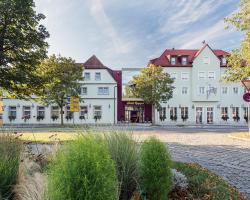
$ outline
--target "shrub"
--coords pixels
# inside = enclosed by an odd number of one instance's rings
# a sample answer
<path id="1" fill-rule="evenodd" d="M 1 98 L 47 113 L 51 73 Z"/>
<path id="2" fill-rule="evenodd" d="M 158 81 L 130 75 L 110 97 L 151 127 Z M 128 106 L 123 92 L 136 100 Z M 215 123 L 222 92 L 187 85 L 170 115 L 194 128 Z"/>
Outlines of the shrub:
<path id="1" fill-rule="evenodd" d="M 113 133 L 105 134 L 105 138 L 107 142 L 110 154 L 112 159 L 114 160 L 118 177 L 119 185 L 119 199 L 124 200 L 130 199 L 131 198 L 134 191 L 136 190 L 138 181 L 138 173 L 137 169 L 138 157 L 138 147 L 136 143 L 133 139 L 132 136 L 122 132 L 111 132 Z"/>
<path id="2" fill-rule="evenodd" d="M 167 148 L 165 144 L 161 143 L 158 139 L 154 138 L 149 138 L 151 139 L 147 140 L 142 144 L 141 149 L 139 166 L 140 182 L 142 189 L 145 191 L 147 199 L 154 200 L 166 200 L 167 196 L 170 191 L 172 187 L 172 182 L 171 163 L 172 165 L 170 155 Z"/>
<path id="3" fill-rule="evenodd" d="M 187 189 L 188 185 L 187 177 L 182 173 L 176 170 L 177 169 L 173 169 L 171 170 L 172 172 L 172 177 L 173 189 L 178 190 L 178 189 L 185 190 Z"/>
<path id="4" fill-rule="evenodd" d="M 91 136 L 79 137 L 78 139 L 69 143 L 61 150 L 57 152 L 57 156 L 54 161 L 50 165 L 48 171 L 48 199 L 55 200 L 69 199 L 74 200 L 113 200 L 117 198 L 117 181 L 114 163 L 109 154 L 107 147 L 104 142 Z"/>
<path id="5" fill-rule="evenodd" d="M 13 136 L 9 134 L 5 134 L 1 133 L 0 136 L 0 195 L 3 199 L 8 198 L 12 195 L 12 191 L 13 187 L 16 183 L 18 175 L 18 172 L 20 160 L 20 155 L 22 148 L 21 142 Z"/>

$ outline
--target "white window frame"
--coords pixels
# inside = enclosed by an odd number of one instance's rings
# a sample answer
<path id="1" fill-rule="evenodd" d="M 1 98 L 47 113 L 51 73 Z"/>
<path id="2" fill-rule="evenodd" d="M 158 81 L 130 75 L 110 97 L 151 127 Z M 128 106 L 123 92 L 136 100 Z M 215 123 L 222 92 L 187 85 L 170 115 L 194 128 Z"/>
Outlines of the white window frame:
<path id="1" fill-rule="evenodd" d="M 15 106 L 9 106 L 9 116 L 17 118 L 17 107 Z M 13 116 L 12 113 L 15 113 Z"/>
<path id="2" fill-rule="evenodd" d="M 198 86 L 198 95 L 205 95 L 205 90 L 206 90 L 205 86 Z M 200 89 L 203 88 L 203 90 Z M 200 92 L 203 91 L 202 93 Z"/>
<path id="3" fill-rule="evenodd" d="M 90 72 L 85 72 L 84 75 L 84 81 L 88 81 L 91 80 L 91 76 Z M 86 75 L 88 74 L 88 78 L 86 78 L 87 76 Z"/>
<path id="4" fill-rule="evenodd" d="M 98 95 L 109 95 L 109 87 L 98 87 Z"/>
<path id="5" fill-rule="evenodd" d="M 206 78 L 206 72 L 204 71 L 199 71 L 198 74 L 198 79 L 201 80 L 205 80 Z M 203 76 L 200 75 L 203 74 Z"/>
<path id="6" fill-rule="evenodd" d="M 221 60 L 222 65 L 226 65 L 227 64 L 227 60 L 226 57 L 222 57 Z"/>
<path id="7" fill-rule="evenodd" d="M 45 119 L 45 107 L 43 106 L 37 106 L 37 117 L 44 117 Z M 44 114 L 41 114 L 42 113 Z"/>
<path id="8" fill-rule="evenodd" d="M 31 118 L 31 106 L 23 106 L 23 110 L 22 117 L 25 118 Z M 29 114 L 26 114 L 26 112 L 29 112 Z"/>
<path id="9" fill-rule="evenodd" d="M 51 117 L 54 116 L 58 117 L 59 119 L 60 113 L 59 106 L 51 106 Z M 55 108 L 56 108 L 56 109 L 55 110 Z"/>
<path id="10" fill-rule="evenodd" d="M 95 72 L 95 79 L 96 81 L 100 81 L 101 79 L 101 72 Z"/>
<path id="11" fill-rule="evenodd" d="M 182 87 L 182 93 L 183 95 L 187 95 L 188 93 L 188 87 Z"/>
<path id="12" fill-rule="evenodd" d="M 178 78 L 178 74 L 175 72 L 171 73 L 170 72 L 170 77 L 175 80 Z"/>
<path id="13" fill-rule="evenodd" d="M 171 56 L 170 60 L 171 64 L 172 65 L 176 65 L 177 61 L 177 60 L 176 56 Z"/>
<path id="14" fill-rule="evenodd" d="M 215 71 L 208 71 L 207 78 L 208 76 L 208 80 L 215 80 L 216 78 Z M 210 76 L 210 74 L 213 74 L 213 76 Z"/>
<path id="15" fill-rule="evenodd" d="M 221 94 L 226 95 L 228 94 L 228 87 L 223 86 L 221 89 Z"/>
<path id="16" fill-rule="evenodd" d="M 187 56 L 183 56 L 182 55 L 181 60 L 182 65 L 187 65 L 188 63 L 188 57 Z"/>
<path id="17" fill-rule="evenodd" d="M 85 119 L 89 118 L 88 117 L 88 106 L 87 105 L 84 105 L 80 106 L 80 109 L 79 116 L 84 116 Z"/>
<path id="18" fill-rule="evenodd" d="M 95 116 L 100 116 L 101 119 L 102 117 L 102 106 L 98 105 L 94 105 L 93 108 L 93 116 L 95 119 Z M 98 113 L 100 114 L 97 114 Z"/>
<path id="19" fill-rule="evenodd" d="M 189 79 L 189 72 L 181 72 L 181 79 L 185 81 L 188 81 Z M 185 74 L 186 76 L 187 77 L 184 76 Z"/>
<path id="20" fill-rule="evenodd" d="M 239 88 L 237 87 L 233 87 L 233 94 L 239 94 Z"/>
<path id="21" fill-rule="evenodd" d="M 88 88 L 86 87 L 81 87 L 81 95 L 87 95 L 88 91 Z M 86 92 L 82 92 L 85 90 L 86 88 Z"/>

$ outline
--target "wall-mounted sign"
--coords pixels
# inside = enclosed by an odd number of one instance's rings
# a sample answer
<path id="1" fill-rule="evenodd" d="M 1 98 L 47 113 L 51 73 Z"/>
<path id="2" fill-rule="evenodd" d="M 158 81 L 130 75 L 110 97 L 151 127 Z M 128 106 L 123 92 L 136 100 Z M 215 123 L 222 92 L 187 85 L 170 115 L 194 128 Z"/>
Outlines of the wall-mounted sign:
<path id="1" fill-rule="evenodd" d="M 144 105 L 144 103 L 142 102 L 136 102 L 130 101 L 125 104 L 130 105 Z"/>
<path id="2" fill-rule="evenodd" d="M 244 101 L 249 102 L 250 102 L 250 92 L 246 92 L 243 96 Z"/>
<path id="3" fill-rule="evenodd" d="M 80 108 L 80 102 L 79 97 L 71 96 L 70 99 L 70 111 L 73 112 L 79 112 Z"/>

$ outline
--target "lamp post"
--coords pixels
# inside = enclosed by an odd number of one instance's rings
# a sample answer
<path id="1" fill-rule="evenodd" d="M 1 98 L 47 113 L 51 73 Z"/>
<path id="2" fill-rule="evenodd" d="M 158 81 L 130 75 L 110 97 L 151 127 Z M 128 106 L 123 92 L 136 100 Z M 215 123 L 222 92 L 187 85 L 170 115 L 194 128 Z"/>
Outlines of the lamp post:
<path id="1" fill-rule="evenodd" d="M 113 90 L 114 94 L 113 98 L 114 100 L 114 125 L 116 122 L 116 93 L 117 85 L 114 86 L 114 92 Z"/>

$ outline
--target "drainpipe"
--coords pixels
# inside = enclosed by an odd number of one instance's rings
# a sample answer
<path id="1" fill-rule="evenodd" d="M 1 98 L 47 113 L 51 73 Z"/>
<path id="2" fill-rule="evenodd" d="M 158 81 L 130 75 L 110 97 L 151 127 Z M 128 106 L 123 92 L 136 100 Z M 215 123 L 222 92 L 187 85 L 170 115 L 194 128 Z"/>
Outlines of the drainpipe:
<path id="1" fill-rule="evenodd" d="M 117 86 L 116 84 L 114 87 L 114 97 L 113 95 L 114 99 L 114 125 L 116 122 L 116 95 L 115 97 L 116 91 L 115 93 Z"/>

